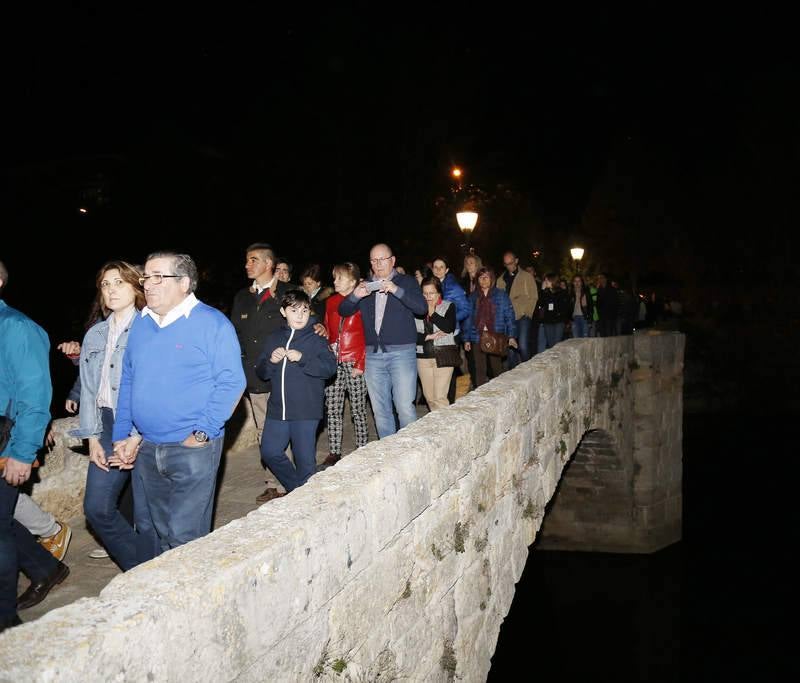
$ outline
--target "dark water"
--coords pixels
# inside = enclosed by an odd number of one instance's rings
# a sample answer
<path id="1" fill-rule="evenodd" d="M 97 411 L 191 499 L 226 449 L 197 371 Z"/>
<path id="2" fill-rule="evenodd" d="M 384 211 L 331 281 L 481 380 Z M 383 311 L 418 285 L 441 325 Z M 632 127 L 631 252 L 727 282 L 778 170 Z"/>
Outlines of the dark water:
<path id="1" fill-rule="evenodd" d="M 797 520 L 795 483 L 797 450 L 790 438 L 797 416 L 729 413 L 712 415 L 687 415 L 684 419 L 684 478 L 683 541 L 650 556 L 535 551 L 530 555 L 510 612 L 501 630 L 488 681 L 532 680 L 554 675 L 558 680 L 671 681 L 734 677 L 738 680 L 783 680 L 798 666 L 793 658 L 795 577 L 790 557 L 797 534 L 793 521 Z"/>

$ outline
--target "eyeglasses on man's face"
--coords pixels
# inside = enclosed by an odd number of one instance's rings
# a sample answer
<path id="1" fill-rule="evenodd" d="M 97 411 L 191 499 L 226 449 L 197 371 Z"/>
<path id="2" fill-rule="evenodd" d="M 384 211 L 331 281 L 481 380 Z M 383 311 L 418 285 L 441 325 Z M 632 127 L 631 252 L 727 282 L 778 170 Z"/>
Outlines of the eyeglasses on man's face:
<path id="1" fill-rule="evenodd" d="M 393 258 L 393 256 L 388 256 L 386 257 L 370 258 L 369 260 L 371 264 L 378 265 Z"/>
<path id="2" fill-rule="evenodd" d="M 139 278 L 140 285 L 144 286 L 148 282 L 153 285 L 157 285 L 162 283 L 163 278 L 180 278 L 184 277 L 183 275 L 167 274 L 162 274 L 158 273 L 144 276 Z"/>

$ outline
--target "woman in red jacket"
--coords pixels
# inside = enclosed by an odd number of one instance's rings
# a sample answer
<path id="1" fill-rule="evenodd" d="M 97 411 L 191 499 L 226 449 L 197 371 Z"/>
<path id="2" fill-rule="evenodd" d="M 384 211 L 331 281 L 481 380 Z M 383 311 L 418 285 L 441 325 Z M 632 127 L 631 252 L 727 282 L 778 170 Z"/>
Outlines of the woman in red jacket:
<path id="1" fill-rule="evenodd" d="M 335 293 L 326 300 L 325 324 L 329 337 L 329 342 L 337 360 L 337 372 L 334 382 L 326 387 L 327 424 L 330 453 L 321 465 L 328 466 L 335 464 L 341 457 L 342 434 L 345 393 L 349 393 L 352 418 L 354 422 L 357 448 L 367 444 L 368 432 L 366 406 L 367 389 L 364 377 L 366 350 L 362 319 L 360 311 L 348 317 L 341 317 L 338 311 L 340 302 L 352 292 L 360 279 L 360 268 L 350 261 L 334 266 L 333 272 Z"/>

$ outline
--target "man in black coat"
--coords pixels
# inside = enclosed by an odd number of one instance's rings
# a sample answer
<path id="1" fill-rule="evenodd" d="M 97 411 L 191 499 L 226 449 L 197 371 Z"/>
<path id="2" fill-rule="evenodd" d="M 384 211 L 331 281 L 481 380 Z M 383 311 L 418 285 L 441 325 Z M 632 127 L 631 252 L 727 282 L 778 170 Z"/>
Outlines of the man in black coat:
<path id="1" fill-rule="evenodd" d="M 231 312 L 231 321 L 236 330 L 241 347 L 243 367 L 247 381 L 246 396 L 250 403 L 260 443 L 271 385 L 256 375 L 256 364 L 270 334 L 280 328 L 283 321 L 280 311 L 280 301 L 288 290 L 286 283 L 279 281 L 274 271 L 275 255 L 271 247 L 265 243 L 256 243 L 247 247 L 245 267 L 248 278 L 252 280 L 251 285 L 242 289 L 234 296 Z"/>

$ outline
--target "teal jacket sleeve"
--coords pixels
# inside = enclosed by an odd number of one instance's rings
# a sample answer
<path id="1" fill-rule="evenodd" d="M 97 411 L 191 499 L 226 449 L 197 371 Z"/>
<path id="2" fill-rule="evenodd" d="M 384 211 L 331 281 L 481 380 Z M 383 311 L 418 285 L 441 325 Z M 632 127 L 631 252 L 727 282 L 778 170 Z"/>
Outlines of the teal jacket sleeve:
<path id="1" fill-rule="evenodd" d="M 45 431 L 50 420 L 50 404 L 52 397 L 52 388 L 49 365 L 49 340 L 44 330 L 29 319 L 21 318 L 10 323 L 6 328 L 9 334 L 3 345 L 2 360 L 7 364 L 3 376 L 5 386 L 1 392 L 5 399 L 0 409 L 5 414 L 10 399 L 10 415 L 15 421 L 9 443 L 2 455 L 27 464 L 33 463 L 37 452 L 43 445 Z"/>

